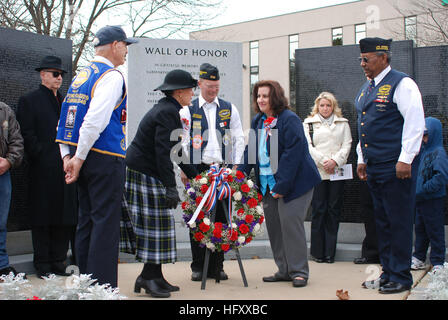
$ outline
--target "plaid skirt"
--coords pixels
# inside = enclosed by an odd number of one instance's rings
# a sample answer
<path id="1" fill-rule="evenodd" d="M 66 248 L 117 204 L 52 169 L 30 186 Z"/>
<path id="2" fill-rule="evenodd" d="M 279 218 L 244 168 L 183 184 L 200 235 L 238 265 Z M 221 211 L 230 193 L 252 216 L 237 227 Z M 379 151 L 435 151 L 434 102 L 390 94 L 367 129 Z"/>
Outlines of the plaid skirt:
<path id="1" fill-rule="evenodd" d="M 162 183 L 157 179 L 134 170 L 127 168 L 126 173 L 125 196 L 128 211 L 135 235 L 135 249 L 136 259 L 142 262 L 157 264 L 174 263 L 177 257 L 176 246 L 175 222 L 170 209 L 165 206 L 165 198 L 166 190 Z"/>

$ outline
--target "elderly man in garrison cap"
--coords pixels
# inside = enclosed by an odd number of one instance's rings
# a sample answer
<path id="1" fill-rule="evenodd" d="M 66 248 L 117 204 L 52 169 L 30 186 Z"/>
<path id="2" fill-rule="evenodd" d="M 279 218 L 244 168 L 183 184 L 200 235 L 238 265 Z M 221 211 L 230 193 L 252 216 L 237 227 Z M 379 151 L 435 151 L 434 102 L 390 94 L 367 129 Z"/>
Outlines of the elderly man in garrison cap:
<path id="1" fill-rule="evenodd" d="M 77 220 L 77 204 L 76 185 L 66 185 L 63 168 L 63 162 L 60 156 L 59 145 L 55 142 L 56 134 L 56 128 L 59 119 L 63 98 L 60 89 L 66 71 L 61 59 L 56 56 L 45 56 L 35 70 L 38 72 L 41 82 L 39 87 L 19 98 L 17 115 L 25 145 L 26 162 L 28 166 L 29 180 L 29 204 L 31 209 L 29 213 L 33 247 L 33 262 L 38 277 L 48 276 L 51 272 L 58 275 L 68 275 L 65 271 L 66 267 L 64 263 L 67 257 L 69 242 L 74 236 Z"/>
<path id="2" fill-rule="evenodd" d="M 57 140 L 61 145 L 61 155 L 63 159 L 67 183 L 78 182 L 79 203 L 80 207 L 76 237 L 76 257 L 81 273 L 92 274 L 92 278 L 97 279 L 100 284 L 108 283 L 113 287 L 117 287 L 117 276 L 118 250 L 120 231 L 121 203 L 125 180 L 125 156 L 126 148 L 125 137 L 127 92 L 123 75 L 116 67 L 124 64 L 128 50 L 127 46 L 138 41 L 127 37 L 122 28 L 117 26 L 105 26 L 97 32 L 93 41 L 96 55 L 89 65 L 80 71 L 73 80 L 63 104 L 57 131 Z"/>
<path id="3" fill-rule="evenodd" d="M 217 67 L 204 62 L 200 67 L 199 78 L 200 96 L 192 102 L 191 106 L 183 108 L 180 112 L 181 118 L 187 123 L 191 124 L 188 129 L 189 139 L 188 149 L 191 162 L 200 173 L 209 169 L 211 164 L 216 163 L 236 168 L 236 165 L 240 163 L 245 148 L 243 131 L 238 110 L 233 104 L 218 97 L 220 86 L 220 75 Z M 201 281 L 204 263 L 205 248 L 201 248 L 190 232 L 190 241 L 193 261 L 191 265 L 193 281 Z M 223 269 L 224 253 L 212 253 L 207 273 L 209 277 L 225 280 L 229 278 Z M 226 223 L 226 216 L 221 201 L 217 201 L 216 221 Z M 184 173 L 180 173 L 184 184 L 188 181 Z"/>
<path id="4" fill-rule="evenodd" d="M 416 170 L 418 166 L 418 157 L 425 126 L 424 113 L 421 94 L 415 82 L 408 75 L 390 68 L 389 64 L 391 59 L 390 50 L 391 41 L 379 38 L 365 38 L 360 41 L 360 64 L 368 80 L 361 88 L 355 100 L 358 117 L 358 132 L 360 141 L 357 147 L 358 155 L 357 173 L 360 179 L 367 181 L 373 200 L 379 252 L 382 269 L 379 292 L 385 294 L 402 292 L 410 289 L 413 282 L 410 271 L 413 237 L 413 225 L 415 194 Z M 365 281 L 363 287 L 369 286 Z"/>

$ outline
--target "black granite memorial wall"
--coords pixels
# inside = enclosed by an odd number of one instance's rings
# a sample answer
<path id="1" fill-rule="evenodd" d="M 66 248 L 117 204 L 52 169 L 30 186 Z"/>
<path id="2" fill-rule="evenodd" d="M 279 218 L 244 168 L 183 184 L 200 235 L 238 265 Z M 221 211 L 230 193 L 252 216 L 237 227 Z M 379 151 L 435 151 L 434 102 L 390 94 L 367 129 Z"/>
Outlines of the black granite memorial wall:
<path id="1" fill-rule="evenodd" d="M 15 112 L 17 109 L 17 104 L 20 96 L 38 87 L 40 83 L 39 73 L 35 69 L 40 63 L 43 57 L 49 55 L 55 55 L 61 58 L 64 66 L 68 72 L 64 79 L 61 89 L 61 93 L 65 95 L 71 80 L 72 68 L 72 41 L 48 36 L 14 30 L 0 27 L 0 101 L 6 102 Z M 24 162 L 19 168 L 11 170 L 12 184 L 12 198 L 10 211 L 8 221 L 8 231 L 16 231 L 29 229 L 29 217 L 32 213 L 32 208 L 29 207 L 28 200 L 28 181 L 27 174 L 28 166 L 27 168 L 26 158 Z"/>
<path id="2" fill-rule="evenodd" d="M 355 149 L 358 142 L 356 111 L 354 105 L 354 100 L 361 86 L 366 80 L 358 59 L 359 55 L 359 45 L 354 45 L 301 49 L 296 50 L 296 112 L 303 120 L 309 115 L 315 99 L 322 91 L 332 92 L 336 97 L 345 117 L 349 120 L 353 139 L 352 148 L 348 161 L 353 165 L 354 180 L 347 180 L 345 187 L 343 212 L 341 222 L 362 222 L 359 204 L 359 187 L 360 181 L 356 175 L 356 168 L 357 158 Z M 448 142 L 448 115 L 447 111 L 448 105 L 447 101 L 448 91 L 448 46 L 414 48 L 412 41 L 394 41 L 391 47 L 392 56 L 391 67 L 406 73 L 412 77 L 418 85 L 422 94 L 425 116 L 434 116 L 443 122 L 445 149 Z"/>

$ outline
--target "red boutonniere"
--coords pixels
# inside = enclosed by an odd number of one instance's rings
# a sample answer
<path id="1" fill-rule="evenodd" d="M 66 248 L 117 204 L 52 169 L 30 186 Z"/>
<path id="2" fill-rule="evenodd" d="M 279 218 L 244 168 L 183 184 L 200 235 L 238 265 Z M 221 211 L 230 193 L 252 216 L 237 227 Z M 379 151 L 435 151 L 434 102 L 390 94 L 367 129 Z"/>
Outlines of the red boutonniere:
<path id="1" fill-rule="evenodd" d="M 273 128 L 274 128 L 277 122 L 277 118 L 273 117 L 268 117 L 265 121 L 264 119 L 264 124 L 263 122 L 266 132 L 266 139 L 270 136 L 272 135 L 271 130 Z"/>
<path id="2" fill-rule="evenodd" d="M 188 131 L 189 131 L 189 120 L 185 118 L 181 118 L 181 121 L 183 125 L 183 128 Z"/>
<path id="3" fill-rule="evenodd" d="M 271 128 L 275 127 L 277 120 L 277 118 L 273 117 L 269 117 L 265 120 L 264 121 L 264 125 L 265 127 L 269 126 Z"/>

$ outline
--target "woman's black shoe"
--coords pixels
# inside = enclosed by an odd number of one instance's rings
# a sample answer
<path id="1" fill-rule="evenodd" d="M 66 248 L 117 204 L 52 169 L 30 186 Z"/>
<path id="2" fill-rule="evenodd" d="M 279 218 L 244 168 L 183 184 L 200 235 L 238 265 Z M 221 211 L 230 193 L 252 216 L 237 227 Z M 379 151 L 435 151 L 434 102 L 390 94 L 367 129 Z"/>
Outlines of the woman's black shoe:
<path id="1" fill-rule="evenodd" d="M 162 288 L 169 292 L 175 292 L 180 290 L 181 289 L 177 286 L 174 286 L 169 283 L 166 279 L 162 277 L 163 278 L 156 279 L 156 280 L 161 288 Z"/>
<path id="2" fill-rule="evenodd" d="M 164 281 L 160 278 L 150 280 L 146 280 L 139 276 L 136 281 L 135 283 L 134 292 L 136 293 L 140 293 L 142 288 L 145 289 L 145 292 L 153 297 L 158 298 L 166 298 L 170 297 L 170 293 L 160 286 L 161 281 Z"/>

